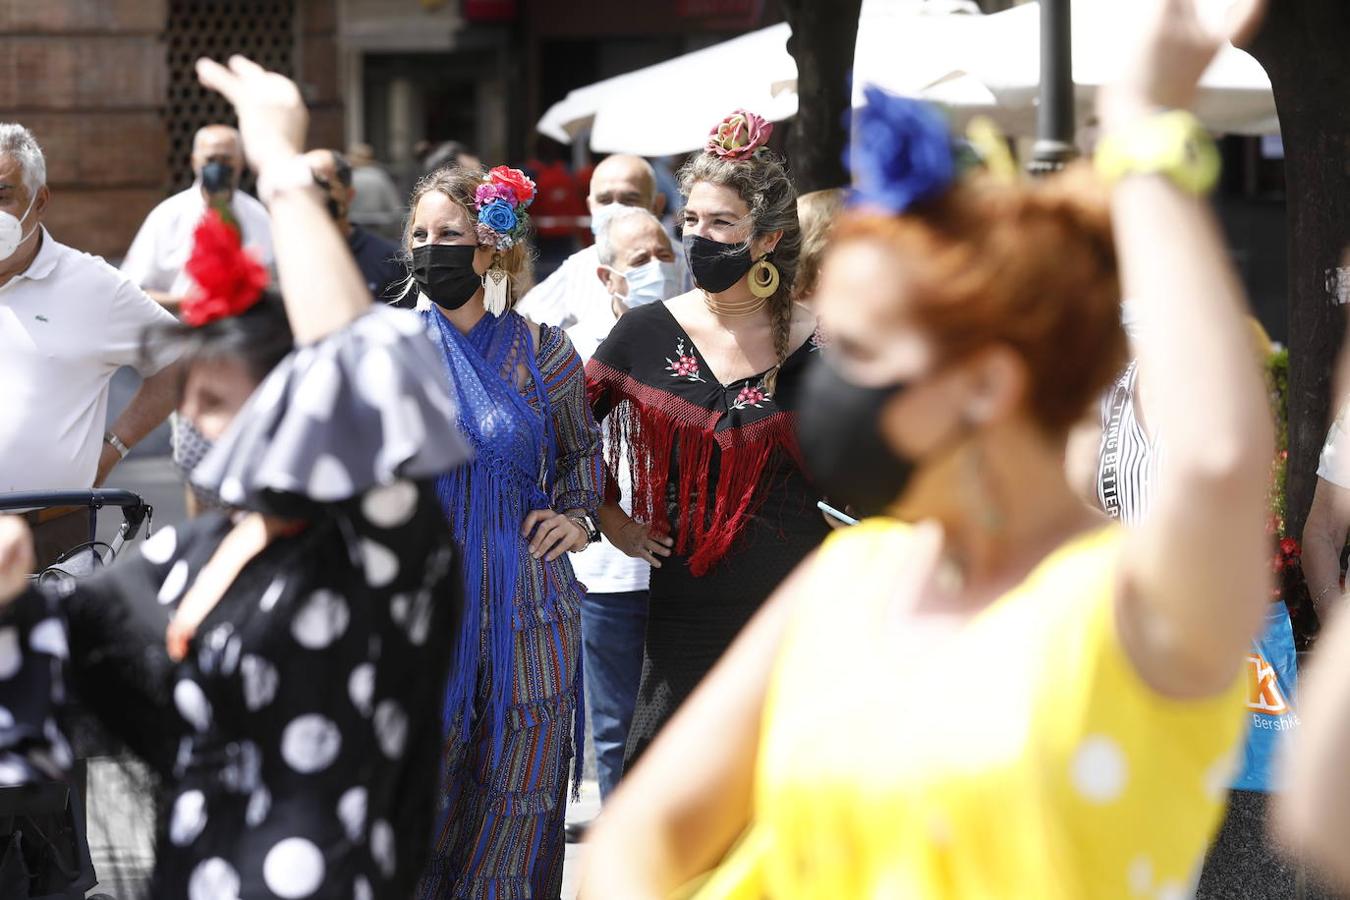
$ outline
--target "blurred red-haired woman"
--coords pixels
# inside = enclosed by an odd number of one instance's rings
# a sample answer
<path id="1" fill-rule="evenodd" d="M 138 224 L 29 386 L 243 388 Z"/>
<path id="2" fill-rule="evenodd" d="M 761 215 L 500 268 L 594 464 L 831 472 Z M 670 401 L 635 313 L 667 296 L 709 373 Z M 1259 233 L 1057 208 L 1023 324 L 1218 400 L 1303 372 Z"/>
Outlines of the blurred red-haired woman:
<path id="1" fill-rule="evenodd" d="M 854 175 L 862 205 L 841 222 L 823 270 L 817 308 L 832 348 L 808 380 L 800 418 L 801 449 L 828 495 L 850 502 L 888 496 L 893 515 L 837 534 L 780 589 L 622 786 L 595 829 L 583 890 L 589 897 L 661 897 L 723 859 L 699 897 L 1080 897 L 1183 896 L 1219 817 L 1244 710 L 1240 668 L 1269 596 L 1264 509 L 1272 431 L 1260 374 L 1252 364 L 1241 293 L 1203 198 L 1218 167 L 1212 143 L 1184 109 L 1227 32 L 1204 24 L 1193 0 L 1151 0 L 1129 71 L 1102 108 L 1109 137 L 1097 162 L 1115 188 L 1107 211 L 1072 174 L 1027 187 L 958 175 L 954 152 L 933 112 L 872 89 L 855 128 Z M 1121 364 L 1125 347 L 1118 320 L 1121 285 L 1165 326 L 1141 351 L 1140 365 L 1161 385 L 1154 420 L 1169 433 L 1169 456 L 1150 521 L 1128 534 L 1087 511 L 1066 482 L 1062 467 L 1065 436 Z"/>

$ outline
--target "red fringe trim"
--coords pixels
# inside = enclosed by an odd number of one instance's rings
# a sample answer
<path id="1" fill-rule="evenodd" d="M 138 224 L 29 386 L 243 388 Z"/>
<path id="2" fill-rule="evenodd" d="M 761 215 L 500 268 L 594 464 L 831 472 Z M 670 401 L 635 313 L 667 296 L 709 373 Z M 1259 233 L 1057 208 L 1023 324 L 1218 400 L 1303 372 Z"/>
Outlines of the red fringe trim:
<path id="1" fill-rule="evenodd" d="M 620 456 L 626 447 L 633 481 L 633 517 L 661 531 L 671 531 L 665 500 L 672 460 L 677 449 L 680 461 L 677 499 L 683 518 L 675 550 L 688 555 L 691 573 L 701 577 L 725 556 L 749 519 L 764 500 L 764 491 L 757 489 L 765 468 L 776 452 L 787 452 L 800 467 L 802 458 L 795 438 L 795 414 L 778 412 L 746 426 L 714 432 L 721 416 L 592 359 L 587 368 L 588 386 L 592 402 L 607 394 L 614 403 L 608 417 L 609 440 L 605 497 L 617 500 L 618 488 L 611 474 L 619 468 Z M 721 453 L 718 475 L 710 516 L 707 486 L 715 448 Z"/>

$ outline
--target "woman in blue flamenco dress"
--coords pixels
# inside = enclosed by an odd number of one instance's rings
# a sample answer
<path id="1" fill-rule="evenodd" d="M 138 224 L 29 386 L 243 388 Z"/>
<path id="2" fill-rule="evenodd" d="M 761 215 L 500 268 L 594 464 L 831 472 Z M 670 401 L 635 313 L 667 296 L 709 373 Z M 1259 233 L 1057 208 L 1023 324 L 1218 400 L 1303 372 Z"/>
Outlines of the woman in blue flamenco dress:
<path id="1" fill-rule="evenodd" d="M 536 186 L 520 171 L 499 166 L 491 171 L 445 168 L 426 176 L 414 190 L 404 247 L 410 252 L 417 305 L 441 349 L 448 377 L 458 398 L 459 424 L 476 454 L 473 463 L 439 480 L 437 490 L 464 560 L 466 610 L 445 704 L 446 738 L 443 779 L 431 860 L 418 890 L 420 898 L 523 898 L 560 896 L 569 762 L 582 748 L 580 605 L 584 588 L 576 581 L 567 553 L 583 551 L 599 534 L 594 520 L 602 478 L 600 437 L 586 398 L 583 365 L 562 330 L 533 324 L 510 309 L 529 276 L 526 211 Z"/>

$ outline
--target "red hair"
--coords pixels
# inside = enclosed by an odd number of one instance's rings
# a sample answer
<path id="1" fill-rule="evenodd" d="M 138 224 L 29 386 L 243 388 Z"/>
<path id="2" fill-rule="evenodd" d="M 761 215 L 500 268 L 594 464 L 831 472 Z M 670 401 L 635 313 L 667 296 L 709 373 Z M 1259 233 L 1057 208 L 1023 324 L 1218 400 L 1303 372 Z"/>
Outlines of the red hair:
<path id="1" fill-rule="evenodd" d="M 941 198 L 910 214 L 894 217 L 861 210 L 846 215 L 835 228 L 835 245 L 855 241 L 880 242 L 899 261 L 916 288 L 910 314 L 937 343 L 942 359 L 955 360 L 994 344 L 1008 346 L 1022 358 L 1030 375 L 1025 403 L 1031 416 L 1046 432 L 1059 437 L 1084 416 L 1090 404 L 1118 373 L 1126 358 L 1126 341 L 1120 322 L 1120 287 L 1105 190 L 1083 166 L 1031 184 L 1002 184 L 982 175 L 966 178 Z"/>

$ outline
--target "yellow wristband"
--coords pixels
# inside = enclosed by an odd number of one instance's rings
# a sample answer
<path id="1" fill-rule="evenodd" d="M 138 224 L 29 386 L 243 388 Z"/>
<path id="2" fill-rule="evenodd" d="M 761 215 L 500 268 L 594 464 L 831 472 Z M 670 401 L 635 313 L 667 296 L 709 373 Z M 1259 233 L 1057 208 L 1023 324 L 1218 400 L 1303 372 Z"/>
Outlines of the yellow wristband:
<path id="1" fill-rule="evenodd" d="M 1102 177 L 1113 184 L 1130 175 L 1149 174 L 1165 176 L 1183 191 L 1199 196 L 1209 193 L 1217 183 L 1221 169 L 1221 159 L 1213 138 L 1194 115 L 1184 110 L 1171 110 L 1139 121 L 1121 132 L 1109 135 L 1100 142 L 1095 159 L 1096 168 Z"/>

